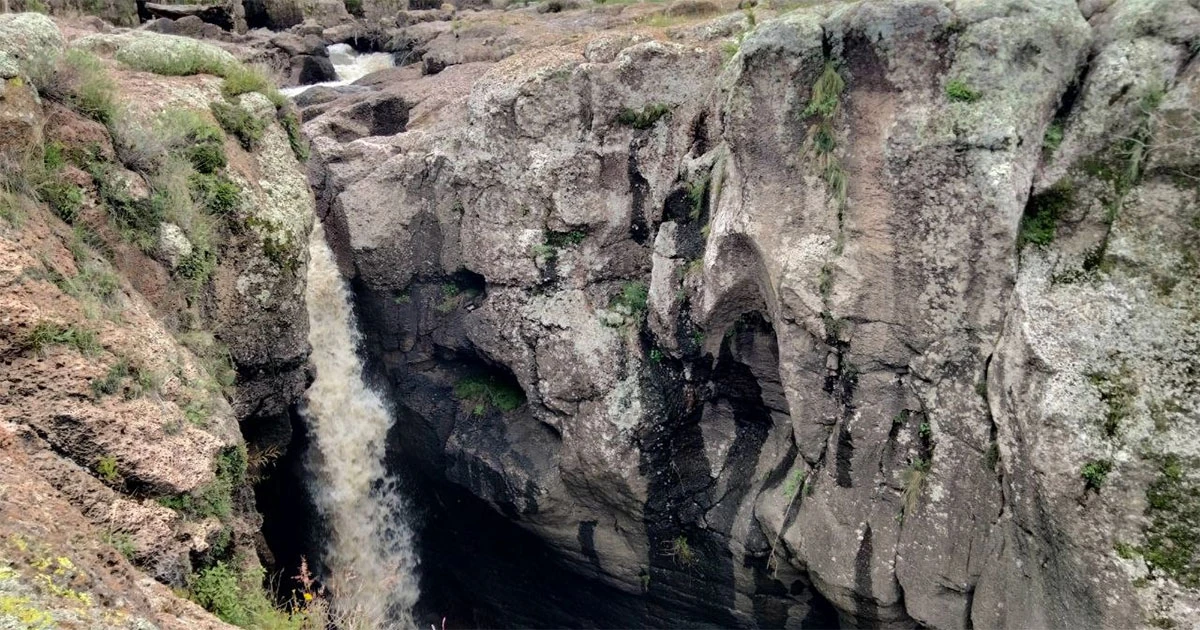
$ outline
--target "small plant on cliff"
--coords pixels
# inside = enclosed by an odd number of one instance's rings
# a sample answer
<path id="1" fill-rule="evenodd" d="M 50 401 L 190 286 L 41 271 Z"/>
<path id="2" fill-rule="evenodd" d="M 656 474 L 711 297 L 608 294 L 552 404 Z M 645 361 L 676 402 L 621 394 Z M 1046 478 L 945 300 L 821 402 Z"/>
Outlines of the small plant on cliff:
<path id="1" fill-rule="evenodd" d="M 802 118 L 816 118 L 815 122 L 809 127 L 805 151 L 811 155 L 818 172 L 825 182 L 830 195 L 838 203 L 839 231 L 848 191 L 848 178 L 836 154 L 837 140 L 833 123 L 841 108 L 841 95 L 845 88 L 845 84 L 833 61 L 827 61 L 824 69 L 811 88 L 809 102 L 802 114 Z"/>
<path id="2" fill-rule="evenodd" d="M 266 70 L 258 67 L 238 64 L 227 68 L 223 75 L 225 80 L 222 85 L 222 92 L 228 99 L 251 92 L 257 92 L 263 95 L 277 108 L 284 108 L 287 104 L 287 99 L 278 90 Z"/>
<path id="3" fill-rule="evenodd" d="M 1080 474 L 1081 478 L 1085 481 L 1085 489 L 1098 491 L 1102 487 L 1112 469 L 1112 462 L 1108 460 L 1094 460 L 1085 464 L 1082 468 Z"/>
<path id="4" fill-rule="evenodd" d="M 37 324 L 27 337 L 27 345 L 36 353 L 42 353 L 48 347 L 54 345 L 66 345 L 74 348 L 85 356 L 94 356 L 100 353 L 102 347 L 95 332 L 90 330 L 43 321 Z"/>
<path id="5" fill-rule="evenodd" d="M 611 300 L 610 304 L 610 308 L 620 307 L 628 311 L 631 315 L 638 317 L 646 311 L 648 300 L 648 288 L 644 282 L 636 281 L 627 281 L 622 285 L 620 293 Z"/>
<path id="6" fill-rule="evenodd" d="M 43 81 L 39 89 L 43 96 L 60 102 L 83 115 L 104 124 L 111 124 L 116 118 L 118 110 L 116 96 L 117 88 L 100 59 L 88 52 L 78 49 L 69 49 L 61 58 L 56 71 Z"/>
<path id="7" fill-rule="evenodd" d="M 210 108 L 215 118 L 224 130 L 238 138 L 240 145 L 247 151 L 253 151 L 257 149 L 262 140 L 266 127 L 266 123 L 241 106 L 219 101 L 215 101 L 210 104 Z"/>
<path id="8" fill-rule="evenodd" d="M 83 204 L 83 191 L 80 187 L 63 180 L 49 178 L 40 184 L 37 191 L 39 199 L 47 204 L 55 215 L 68 224 L 74 223 Z"/>
<path id="9" fill-rule="evenodd" d="M 1043 142 L 1043 148 L 1046 155 L 1050 156 L 1058 149 L 1062 142 L 1064 137 L 1064 129 L 1061 122 L 1055 121 L 1049 125 L 1044 135 Z"/>
<path id="10" fill-rule="evenodd" d="M 616 119 L 618 123 L 640 130 L 651 128 L 659 119 L 670 114 L 672 107 L 663 103 L 648 103 L 639 110 L 627 108 L 621 110 Z"/>
<path id="11" fill-rule="evenodd" d="M 804 486 L 807 476 L 803 469 L 797 469 L 789 476 L 784 487 L 784 494 L 790 499 L 795 498 Z"/>
<path id="12" fill-rule="evenodd" d="M 1020 225 L 1018 237 L 1018 250 L 1029 244 L 1044 247 L 1053 242 L 1059 218 L 1068 211 L 1074 202 L 1074 190 L 1070 180 L 1065 180 L 1050 189 L 1031 198 L 1028 203 Z"/>
<path id="13" fill-rule="evenodd" d="M 668 554 L 674 561 L 678 565 L 685 567 L 692 567 L 697 561 L 696 553 L 692 548 L 686 536 L 680 535 L 669 542 Z"/>
<path id="14" fill-rule="evenodd" d="M 454 385 L 454 394 L 459 400 L 473 404 L 472 415 L 484 415 L 489 405 L 499 409 L 504 412 L 514 411 L 526 402 L 526 396 L 519 386 L 505 382 L 496 376 L 474 376 L 461 379 Z"/>
<path id="15" fill-rule="evenodd" d="M 969 103 L 973 103 L 981 99 L 982 95 L 977 91 L 971 88 L 966 82 L 959 78 L 955 78 L 946 83 L 945 90 L 947 97 L 954 101 Z"/>
<path id="16" fill-rule="evenodd" d="M 107 455 L 100 458 L 97 462 L 96 467 L 96 471 L 101 479 L 109 483 L 115 483 L 120 480 L 120 474 L 118 470 L 117 460 L 112 456 Z"/>

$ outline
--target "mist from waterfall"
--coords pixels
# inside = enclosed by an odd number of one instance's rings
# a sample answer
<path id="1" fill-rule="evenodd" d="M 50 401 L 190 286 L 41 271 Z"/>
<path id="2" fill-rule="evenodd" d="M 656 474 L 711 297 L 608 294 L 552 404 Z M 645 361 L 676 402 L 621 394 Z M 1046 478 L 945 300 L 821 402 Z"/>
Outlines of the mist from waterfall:
<path id="1" fill-rule="evenodd" d="M 369 628 L 413 628 L 411 612 L 419 594 L 412 532 L 405 520 L 406 505 L 386 470 L 384 460 L 387 433 L 394 420 L 379 394 L 364 383 L 363 367 L 357 353 L 360 338 L 349 291 L 336 266 L 319 222 L 310 236 L 307 293 L 310 330 L 309 335 L 316 378 L 307 391 L 304 413 L 313 440 L 308 465 L 311 493 L 329 533 L 321 558 L 337 612 Z"/>

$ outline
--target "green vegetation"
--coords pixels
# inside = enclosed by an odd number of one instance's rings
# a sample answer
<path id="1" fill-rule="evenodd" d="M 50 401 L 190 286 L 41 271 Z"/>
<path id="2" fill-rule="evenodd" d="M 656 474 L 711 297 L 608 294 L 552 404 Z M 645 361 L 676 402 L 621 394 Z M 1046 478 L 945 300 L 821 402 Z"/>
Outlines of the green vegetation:
<path id="1" fill-rule="evenodd" d="M 118 470 L 118 465 L 115 457 L 107 455 L 100 458 L 97 462 L 96 467 L 96 471 L 101 479 L 109 483 L 115 483 L 119 481 L 121 476 Z"/>
<path id="2" fill-rule="evenodd" d="M 660 363 L 664 358 L 664 354 L 661 349 L 657 348 L 652 348 L 649 353 L 649 360 L 654 363 Z"/>
<path id="3" fill-rule="evenodd" d="M 956 102 L 974 103 L 981 99 L 982 95 L 977 91 L 971 88 L 966 82 L 961 79 L 956 78 L 948 81 L 945 87 L 945 92 L 948 98 Z"/>
<path id="4" fill-rule="evenodd" d="M 583 242 L 588 234 L 587 230 L 578 228 L 566 232 L 562 232 L 547 230 L 545 233 L 545 244 L 551 247 L 560 248 L 577 245 Z"/>
<path id="5" fill-rule="evenodd" d="M 845 82 L 837 71 L 836 67 L 832 61 L 828 61 L 825 65 L 824 71 L 813 85 L 809 102 L 801 117 L 805 118 L 816 116 L 827 119 L 833 117 L 840 108 L 840 97 L 845 88 Z"/>
<path id="6" fill-rule="evenodd" d="M 166 197 L 160 193 L 155 193 L 144 199 L 133 199 L 124 180 L 120 178 L 114 166 L 102 163 L 90 164 L 90 172 L 97 185 L 100 199 L 108 209 L 109 216 L 124 238 L 138 246 L 142 251 L 151 252 L 157 244 L 159 226 L 164 217 Z"/>
<path id="7" fill-rule="evenodd" d="M 292 108 L 283 108 L 278 115 L 278 119 L 288 136 L 290 147 L 294 155 L 301 163 L 306 162 L 310 156 L 310 147 L 306 139 L 302 136 L 300 128 L 301 123 L 298 115 Z"/>
<path id="8" fill-rule="evenodd" d="M 1018 250 L 1029 244 L 1044 247 L 1052 243 L 1055 237 L 1058 220 L 1073 205 L 1075 197 L 1072 183 L 1068 180 L 1064 180 L 1051 188 L 1031 198 L 1028 203 L 1019 228 L 1018 239 Z"/>
<path id="9" fill-rule="evenodd" d="M 222 85 L 222 92 L 226 97 L 231 99 L 237 96 L 252 92 L 257 92 L 263 95 L 277 108 L 284 108 L 287 104 L 287 100 L 276 88 L 274 82 L 264 70 L 256 67 L 238 64 L 228 67 L 222 75 L 225 79 Z"/>
<path id="10" fill-rule="evenodd" d="M 48 347 L 54 345 L 64 345 L 72 347 L 79 351 L 83 356 L 94 356 L 100 353 L 102 347 L 95 332 L 90 330 L 43 321 L 37 324 L 27 337 L 26 344 L 36 353 L 42 353 Z"/>
<path id="11" fill-rule="evenodd" d="M 232 216 L 240 204 L 241 188 L 223 174 L 208 175 L 200 173 L 194 173 L 188 180 L 192 200 L 212 216 L 227 218 Z"/>
<path id="12" fill-rule="evenodd" d="M 1082 467 L 1080 475 L 1085 482 L 1085 488 L 1091 490 L 1100 490 L 1112 468 L 1112 462 L 1108 460 L 1094 460 L 1087 463 Z"/>
<path id="13" fill-rule="evenodd" d="M 1110 438 L 1115 437 L 1123 420 L 1133 412 L 1133 403 L 1137 394 L 1137 389 L 1132 379 L 1132 373 L 1123 366 L 1116 374 L 1090 373 L 1085 375 L 1098 392 L 1102 401 L 1107 407 L 1102 427 L 1105 435 Z"/>
<path id="14" fill-rule="evenodd" d="M 1155 570 L 1165 573 L 1189 588 L 1200 587 L 1200 506 L 1200 488 L 1194 477 L 1195 461 L 1183 459 L 1173 454 L 1161 458 L 1158 475 L 1147 491 L 1148 506 L 1146 512 L 1151 524 L 1146 531 L 1146 543 L 1141 551 L 1148 565 Z"/>
<path id="15" fill-rule="evenodd" d="M 610 301 L 610 308 L 622 307 L 630 312 L 633 316 L 637 317 L 643 314 L 647 308 L 648 292 L 648 287 L 644 282 L 636 281 L 628 281 L 622 284 L 621 292 Z"/>
<path id="16" fill-rule="evenodd" d="M 932 428 L 930 422 L 922 422 L 918 428 L 918 435 L 921 440 L 927 441 L 932 438 Z"/>
<path id="17" fill-rule="evenodd" d="M 506 382 L 495 376 L 474 376 L 459 380 L 454 387 L 454 395 L 461 401 L 475 404 L 472 410 L 473 415 L 482 415 L 486 412 L 489 405 L 498 409 L 503 412 L 510 412 L 522 406 L 526 401 L 526 396 L 519 386 Z"/>
<path id="18" fill-rule="evenodd" d="M 693 566 L 697 560 L 696 552 L 692 548 L 687 538 L 683 535 L 679 535 L 670 542 L 670 546 L 668 554 L 678 565 L 686 567 Z"/>
<path id="19" fill-rule="evenodd" d="M 109 369 L 105 376 L 94 379 L 91 383 L 91 389 L 97 398 L 122 392 L 125 399 L 130 400 L 158 392 L 162 385 L 161 378 L 153 372 L 133 365 L 125 358 L 121 358 Z"/>
<path id="20" fill-rule="evenodd" d="M 659 119 L 670 114 L 671 107 L 663 103 L 648 103 L 640 111 L 628 108 L 623 109 L 617 116 L 616 121 L 621 124 L 632 127 L 635 129 L 642 130 L 652 127 Z"/>
<path id="21" fill-rule="evenodd" d="M 232 493 L 235 487 L 244 482 L 247 468 L 247 455 L 244 445 L 224 447 L 215 458 L 216 475 L 212 482 L 192 493 L 160 498 L 159 503 L 194 519 L 216 517 L 222 520 L 227 519 L 232 513 L 233 504 Z"/>
<path id="22" fill-rule="evenodd" d="M 804 487 L 807 476 L 804 470 L 798 468 L 789 475 L 784 487 L 784 494 L 790 499 L 796 497 L 801 489 Z"/>
<path id="23" fill-rule="evenodd" d="M 841 95 L 845 88 L 845 83 L 838 72 L 835 63 L 831 60 L 826 62 L 824 70 L 812 86 L 809 102 L 802 114 L 803 118 L 816 118 L 816 122 L 811 125 L 808 131 L 807 150 L 812 156 L 819 174 L 825 182 L 830 195 L 838 205 L 839 234 L 848 191 L 848 177 L 835 153 L 837 142 L 833 122 L 841 109 Z"/>
<path id="24" fill-rule="evenodd" d="M 227 346 L 220 342 L 210 333 L 202 331 L 193 331 L 176 336 L 178 341 L 196 355 L 211 380 L 205 384 L 205 389 L 214 393 L 220 393 L 226 391 L 235 384 L 237 375 L 230 352 Z"/>
<path id="25" fill-rule="evenodd" d="M 1044 135 L 1043 142 L 1043 148 L 1047 156 L 1051 155 L 1058 149 L 1062 142 L 1064 135 L 1064 129 L 1061 122 L 1055 121 L 1049 125 Z"/>
<path id="26" fill-rule="evenodd" d="M 115 549 L 128 560 L 132 561 L 137 551 L 131 536 L 127 533 L 109 530 L 104 533 L 103 540 Z"/>
<path id="27" fill-rule="evenodd" d="M 194 574 L 189 582 L 188 593 L 190 598 L 225 622 L 239 627 L 266 630 L 298 630 L 305 626 L 303 615 L 291 615 L 275 608 L 263 587 L 264 571 L 260 568 L 244 570 L 231 567 L 222 562 L 218 562 L 213 566 L 203 569 Z"/>
<path id="28" fill-rule="evenodd" d="M 74 223 L 83 204 L 83 190 L 78 186 L 59 179 L 48 179 L 39 185 L 37 190 L 39 199 L 47 204 L 55 215 L 68 224 Z"/>
<path id="29" fill-rule="evenodd" d="M 246 151 L 255 151 L 261 142 L 266 128 L 266 122 L 256 117 L 243 107 L 215 100 L 210 106 L 213 115 L 224 130 L 238 138 L 240 144 Z"/>
<path id="30" fill-rule="evenodd" d="M 44 96 L 60 102 L 87 117 L 107 125 L 112 123 L 116 119 L 118 111 L 116 96 L 116 85 L 99 58 L 83 50 L 69 48 L 61 58 L 56 72 L 46 81 L 42 83 L 41 91 Z"/>

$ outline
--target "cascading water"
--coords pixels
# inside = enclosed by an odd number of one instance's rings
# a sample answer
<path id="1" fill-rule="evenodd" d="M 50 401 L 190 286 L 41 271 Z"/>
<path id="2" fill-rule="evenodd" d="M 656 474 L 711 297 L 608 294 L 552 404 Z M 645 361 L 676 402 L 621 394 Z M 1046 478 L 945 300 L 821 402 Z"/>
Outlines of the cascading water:
<path id="1" fill-rule="evenodd" d="M 381 397 L 363 382 L 363 365 L 356 352 L 360 339 L 347 288 L 336 266 L 319 223 L 311 234 L 307 292 L 312 358 L 317 377 L 307 391 L 304 414 L 314 441 L 309 466 L 313 499 L 328 529 L 329 537 L 322 558 L 339 615 L 354 619 L 356 627 L 385 628 L 413 628 L 411 610 L 419 595 L 412 532 L 404 518 L 406 506 L 384 466 L 385 440 L 393 420 Z"/>
<path id="2" fill-rule="evenodd" d="M 288 96 L 295 96 L 313 87 L 322 86 L 334 87 L 348 85 L 370 73 L 389 68 L 394 67 L 395 61 L 392 55 L 388 53 L 357 53 L 349 44 L 333 44 L 327 47 L 328 57 L 339 80 L 287 88 L 280 91 Z"/>

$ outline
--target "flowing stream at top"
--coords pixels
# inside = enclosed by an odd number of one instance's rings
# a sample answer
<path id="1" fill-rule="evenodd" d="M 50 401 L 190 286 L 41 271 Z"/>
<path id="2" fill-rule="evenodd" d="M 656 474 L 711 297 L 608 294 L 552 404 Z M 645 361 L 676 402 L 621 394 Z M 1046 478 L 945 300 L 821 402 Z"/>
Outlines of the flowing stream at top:
<path id="1" fill-rule="evenodd" d="M 373 72 L 395 66 L 394 57 L 389 53 L 357 53 L 349 44 L 330 44 L 327 48 L 328 55 L 338 79 L 337 81 L 318 83 L 281 89 L 282 93 L 290 97 L 297 95 L 313 87 L 322 86 L 336 87 L 349 84 Z"/>
<path id="2" fill-rule="evenodd" d="M 388 628 L 413 628 L 411 610 L 419 594 L 412 533 L 404 519 L 406 507 L 384 465 L 386 435 L 394 420 L 379 394 L 364 383 L 362 364 L 357 354 L 360 338 L 347 287 L 339 273 L 319 222 L 311 234 L 307 294 L 310 330 L 308 336 L 317 377 L 307 391 L 304 413 L 313 439 L 313 452 L 308 464 L 314 501 L 329 530 L 323 559 L 338 615 L 354 621 L 351 627 Z"/>

